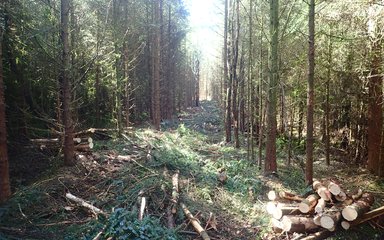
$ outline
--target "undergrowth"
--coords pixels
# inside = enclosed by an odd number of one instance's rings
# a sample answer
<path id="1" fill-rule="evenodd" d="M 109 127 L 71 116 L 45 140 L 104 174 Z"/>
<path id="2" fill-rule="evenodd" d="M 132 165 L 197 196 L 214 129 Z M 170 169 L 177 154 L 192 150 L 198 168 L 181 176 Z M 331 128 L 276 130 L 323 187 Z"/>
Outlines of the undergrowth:
<path id="1" fill-rule="evenodd" d="M 158 218 L 150 216 L 145 216 L 140 222 L 137 218 L 137 212 L 133 211 L 128 211 L 122 208 L 118 208 L 106 219 L 103 218 L 98 221 L 94 223 L 86 237 L 84 237 L 85 240 L 89 240 L 93 239 L 97 234 L 101 233 L 100 235 L 101 239 L 108 239 L 110 238 L 118 240 L 125 240 L 129 239 L 136 240 L 176 240 L 181 239 L 174 230 L 163 227 Z"/>

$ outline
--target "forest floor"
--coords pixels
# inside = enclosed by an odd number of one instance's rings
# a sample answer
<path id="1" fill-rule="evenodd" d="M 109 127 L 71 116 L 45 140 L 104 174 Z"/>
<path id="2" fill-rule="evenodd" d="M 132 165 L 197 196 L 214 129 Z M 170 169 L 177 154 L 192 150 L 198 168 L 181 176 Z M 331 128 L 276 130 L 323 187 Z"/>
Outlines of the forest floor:
<path id="1" fill-rule="evenodd" d="M 271 233 L 270 218 L 264 209 L 267 202 L 266 194 L 270 189 L 284 190 L 303 195 L 308 190 L 305 186 L 300 151 L 296 155 L 294 163 L 290 167 L 286 166 L 286 147 L 283 141 L 279 141 L 278 146 L 279 169 L 277 175 L 267 177 L 262 175 L 255 162 L 247 160 L 246 147 L 237 150 L 231 145 L 223 144 L 222 115 L 218 107 L 213 102 L 202 102 L 200 107 L 192 108 L 181 114 L 177 122 L 166 122 L 162 124 L 162 132 L 143 127 L 133 129 L 125 133 L 124 137 L 95 141 L 95 148 L 90 152 L 85 154 L 74 167 L 65 167 L 61 165 L 59 158 L 49 157 L 48 153 L 21 151 L 17 152 L 17 163 L 12 163 L 12 183 L 14 194 L 7 204 L 0 207 L 0 239 L 92 239 L 101 232 L 101 239 L 116 236 L 108 239 L 200 239 L 179 207 L 174 217 L 176 227 L 174 231 L 169 231 L 166 227 L 169 220 L 167 210 L 172 204 L 172 176 L 179 171 L 180 199 L 206 230 L 212 239 L 292 239 L 287 234 L 277 235 Z M 375 207 L 383 205 L 384 191 L 384 181 L 374 178 L 364 168 L 350 167 L 342 151 L 337 151 L 329 168 L 325 166 L 322 152 L 317 150 L 314 167 L 316 178 L 337 178 L 346 189 L 362 188 L 374 194 L 376 198 Z M 339 229 L 332 239 L 382 239 L 383 229 L 377 224 L 364 224 L 346 232 Z M 77 205 L 65 197 L 68 192 L 90 203 L 108 213 L 109 217 L 97 216 L 88 209 Z M 146 197 L 145 220 L 137 221 L 137 213 L 140 206 L 140 197 Z M 220 172 L 225 172 L 228 179 L 222 184 L 217 177 Z"/>

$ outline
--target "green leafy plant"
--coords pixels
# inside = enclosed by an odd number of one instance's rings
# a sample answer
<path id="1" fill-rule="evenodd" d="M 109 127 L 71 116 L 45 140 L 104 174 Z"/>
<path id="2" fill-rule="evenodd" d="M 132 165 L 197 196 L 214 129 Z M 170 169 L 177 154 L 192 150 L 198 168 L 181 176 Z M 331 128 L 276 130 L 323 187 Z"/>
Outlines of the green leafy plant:
<path id="1" fill-rule="evenodd" d="M 137 213 L 122 208 L 118 208 L 112 213 L 108 219 L 104 219 L 105 223 L 104 222 L 105 227 L 103 233 L 103 239 L 107 239 L 110 238 L 118 240 L 128 239 L 135 240 L 176 240 L 180 239 L 175 232 L 162 226 L 159 219 L 149 216 L 144 217 L 142 221 L 137 220 Z M 96 224 L 93 233 L 94 236 L 100 229 L 100 224 Z"/>

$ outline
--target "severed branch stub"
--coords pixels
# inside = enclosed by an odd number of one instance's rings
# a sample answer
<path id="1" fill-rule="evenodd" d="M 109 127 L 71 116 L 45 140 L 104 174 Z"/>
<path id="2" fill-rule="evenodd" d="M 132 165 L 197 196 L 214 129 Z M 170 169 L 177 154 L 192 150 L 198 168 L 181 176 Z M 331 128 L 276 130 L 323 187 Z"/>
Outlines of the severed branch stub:
<path id="1" fill-rule="evenodd" d="M 180 203 L 181 206 L 185 214 L 191 222 L 196 231 L 198 232 L 203 239 L 204 240 L 210 240 L 210 238 L 205 229 L 201 226 L 199 222 L 192 214 L 185 205 L 184 203 Z"/>
<path id="2" fill-rule="evenodd" d="M 96 207 L 91 204 L 80 198 L 75 196 L 72 194 L 68 192 L 65 196 L 70 200 L 86 208 L 90 209 L 93 213 L 102 215 L 107 216 L 109 215 L 102 210 Z"/>

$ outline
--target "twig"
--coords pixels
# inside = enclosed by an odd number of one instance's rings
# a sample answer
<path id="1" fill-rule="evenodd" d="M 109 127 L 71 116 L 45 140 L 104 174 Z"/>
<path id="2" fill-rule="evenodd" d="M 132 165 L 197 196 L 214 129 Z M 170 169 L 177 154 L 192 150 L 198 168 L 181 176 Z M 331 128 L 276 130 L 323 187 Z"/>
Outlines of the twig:
<path id="1" fill-rule="evenodd" d="M 33 224 L 29 219 L 23 212 L 21 208 L 20 204 L 18 204 L 19 210 L 22 216 L 31 224 Z"/>
<path id="2" fill-rule="evenodd" d="M 41 224 L 35 224 L 35 226 L 48 226 L 63 225 L 68 224 L 83 223 L 88 222 L 88 220 L 85 220 L 81 221 L 64 221 L 55 223 Z"/>

